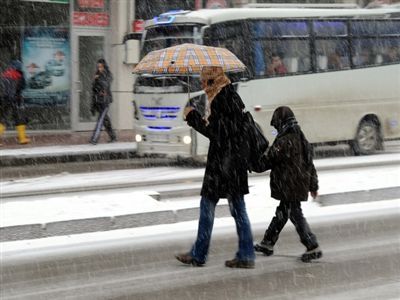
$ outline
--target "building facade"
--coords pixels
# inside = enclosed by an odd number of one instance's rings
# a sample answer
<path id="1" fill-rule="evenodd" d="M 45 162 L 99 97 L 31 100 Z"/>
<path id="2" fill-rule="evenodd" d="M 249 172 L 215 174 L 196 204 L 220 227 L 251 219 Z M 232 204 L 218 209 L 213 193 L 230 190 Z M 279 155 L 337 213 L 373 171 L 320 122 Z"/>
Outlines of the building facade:
<path id="1" fill-rule="evenodd" d="M 127 60 L 128 52 L 134 52 L 134 57 L 138 57 L 139 46 L 128 49 L 125 37 L 132 31 L 132 23 L 135 17 L 136 4 L 134 0 L 13 0 L 3 0 L 0 21 L 0 74 L 14 60 L 21 60 L 26 81 L 26 87 L 23 92 L 25 114 L 28 120 L 28 129 L 35 132 L 54 131 L 88 131 L 94 128 L 95 117 L 90 114 L 91 86 L 96 67 L 96 61 L 100 58 L 106 58 L 114 77 L 112 88 L 114 101 L 111 107 L 111 116 L 116 130 L 133 129 L 132 89 L 134 80 L 132 59 Z M 13 124 L 9 123 L 7 127 L 13 128 Z"/>

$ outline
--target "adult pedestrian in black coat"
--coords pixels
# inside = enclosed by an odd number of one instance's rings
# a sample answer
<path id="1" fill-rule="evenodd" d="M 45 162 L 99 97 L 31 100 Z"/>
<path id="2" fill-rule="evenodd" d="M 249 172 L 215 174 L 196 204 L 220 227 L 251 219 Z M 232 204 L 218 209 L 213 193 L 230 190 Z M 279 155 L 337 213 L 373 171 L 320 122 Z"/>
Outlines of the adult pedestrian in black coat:
<path id="1" fill-rule="evenodd" d="M 111 90 L 111 85 L 113 78 L 112 74 L 105 60 L 100 58 L 97 62 L 97 68 L 92 86 L 92 93 L 91 112 L 93 116 L 98 112 L 98 117 L 97 122 L 90 141 L 91 144 L 97 144 L 103 124 L 110 138 L 110 142 L 116 141 L 116 136 L 114 131 L 112 128 L 111 120 L 108 114 L 110 104 L 114 101 L 113 100 Z"/>
<path id="2" fill-rule="evenodd" d="M 191 107 L 187 107 L 184 112 L 188 125 L 207 137 L 210 141 L 204 178 L 201 193 L 199 225 L 197 239 L 189 253 L 176 255 L 177 259 L 185 264 L 204 265 L 207 258 L 213 225 L 216 205 L 220 198 L 227 198 L 231 214 L 235 220 L 239 241 L 239 248 L 234 259 L 225 262 L 226 267 L 239 268 L 254 268 L 255 255 L 252 240 L 252 234 L 249 220 L 247 214 L 243 195 L 248 194 L 248 183 L 247 166 L 240 150 L 242 143 L 241 124 L 243 116 L 244 105 L 241 99 L 220 67 L 203 67 L 201 75 L 202 86 L 207 95 L 210 111 L 204 120 L 199 112 Z"/>
<path id="3" fill-rule="evenodd" d="M 22 68 L 22 63 L 18 60 L 13 60 L 5 71 L 1 74 L 0 79 L 1 94 L 0 97 L 1 102 L 0 109 L 1 120 L 0 121 L 0 136 L 4 133 L 6 126 L 6 119 L 10 111 L 12 116 L 18 136 L 18 140 L 20 144 L 26 144 L 30 143 L 30 139 L 26 135 L 26 117 L 24 116 L 22 92 L 26 85 Z"/>
<path id="4" fill-rule="evenodd" d="M 318 177 L 313 162 L 313 154 L 312 149 L 296 120 L 293 112 L 288 106 L 281 106 L 276 109 L 271 120 L 271 125 L 277 129 L 278 134 L 273 144 L 262 161 L 263 169 L 266 170 L 271 169 L 270 178 L 271 197 L 281 201 L 276 210 L 276 214 L 273 218 L 267 230 L 261 243 L 255 245 L 255 250 L 268 255 L 273 255 L 273 248 L 279 237 L 280 233 L 289 218 L 294 225 L 301 241 L 307 250 L 300 258 L 305 262 L 322 257 L 322 252 L 320 249 L 315 236 L 311 231 L 307 222 L 302 213 L 301 204 L 302 201 L 307 201 L 309 192 L 314 199 L 317 195 L 318 187 Z"/>

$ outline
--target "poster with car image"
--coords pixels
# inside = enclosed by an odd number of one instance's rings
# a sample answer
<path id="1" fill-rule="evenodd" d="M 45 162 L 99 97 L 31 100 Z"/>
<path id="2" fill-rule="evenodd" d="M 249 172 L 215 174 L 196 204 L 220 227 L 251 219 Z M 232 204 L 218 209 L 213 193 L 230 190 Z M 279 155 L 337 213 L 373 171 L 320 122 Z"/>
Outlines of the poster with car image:
<path id="1" fill-rule="evenodd" d="M 26 78 L 26 88 L 24 91 L 25 104 L 53 104 L 60 105 L 67 104 L 69 100 L 70 86 L 70 49 L 68 28 L 43 27 L 25 28 L 22 49 L 22 56 L 23 70 Z"/>

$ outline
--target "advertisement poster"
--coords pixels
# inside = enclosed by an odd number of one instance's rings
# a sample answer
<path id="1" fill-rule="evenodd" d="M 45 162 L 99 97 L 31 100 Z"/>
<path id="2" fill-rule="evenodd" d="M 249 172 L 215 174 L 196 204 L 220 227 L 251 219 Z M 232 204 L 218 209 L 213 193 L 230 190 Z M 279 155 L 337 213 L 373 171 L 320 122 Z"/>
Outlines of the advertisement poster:
<path id="1" fill-rule="evenodd" d="M 24 97 L 26 105 L 33 104 L 65 105 L 69 102 L 70 84 L 70 49 L 68 29 L 64 28 L 35 27 L 24 30 L 24 35 L 22 49 L 22 60 L 26 83 L 26 88 L 24 91 Z"/>

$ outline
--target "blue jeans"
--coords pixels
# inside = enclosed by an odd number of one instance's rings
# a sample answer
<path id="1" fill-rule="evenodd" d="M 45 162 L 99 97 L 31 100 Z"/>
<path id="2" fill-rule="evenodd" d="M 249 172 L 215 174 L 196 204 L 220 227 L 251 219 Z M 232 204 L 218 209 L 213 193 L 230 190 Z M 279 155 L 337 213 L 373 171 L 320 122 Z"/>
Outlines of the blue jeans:
<path id="1" fill-rule="evenodd" d="M 252 233 L 243 195 L 239 195 L 237 199 L 228 199 L 231 214 L 235 221 L 237 233 L 239 238 L 239 248 L 236 254 L 235 258 L 241 261 L 254 261 L 255 257 Z M 202 196 L 200 203 L 200 214 L 197 238 L 196 241 L 192 247 L 190 254 L 197 262 L 202 263 L 206 262 L 209 249 L 215 214 L 215 209 L 217 201 L 212 201 Z"/>

